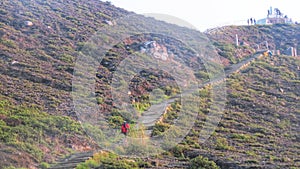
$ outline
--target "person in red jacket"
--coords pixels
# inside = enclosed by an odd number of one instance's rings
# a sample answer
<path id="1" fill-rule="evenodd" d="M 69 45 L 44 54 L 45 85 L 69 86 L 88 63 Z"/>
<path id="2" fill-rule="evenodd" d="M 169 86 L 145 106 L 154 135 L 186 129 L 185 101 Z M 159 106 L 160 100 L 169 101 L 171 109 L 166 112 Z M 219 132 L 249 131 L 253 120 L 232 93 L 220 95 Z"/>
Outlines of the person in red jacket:
<path id="1" fill-rule="evenodd" d="M 130 126 L 129 125 L 125 120 L 121 127 L 121 131 L 126 137 L 129 130 Z"/>

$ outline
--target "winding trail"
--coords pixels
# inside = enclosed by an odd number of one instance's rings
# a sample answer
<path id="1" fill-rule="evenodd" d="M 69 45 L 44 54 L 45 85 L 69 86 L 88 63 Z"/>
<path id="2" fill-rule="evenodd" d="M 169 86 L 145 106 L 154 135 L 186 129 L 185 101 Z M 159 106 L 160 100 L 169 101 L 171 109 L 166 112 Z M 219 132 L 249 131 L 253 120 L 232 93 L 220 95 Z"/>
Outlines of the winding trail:
<path id="1" fill-rule="evenodd" d="M 158 120 L 162 117 L 165 112 L 166 107 L 168 106 L 175 101 L 176 98 L 179 98 L 185 95 L 195 92 L 195 90 L 186 90 L 175 96 L 167 100 L 164 100 L 161 104 L 151 105 L 150 109 L 142 114 L 138 121 L 141 122 L 146 129 L 146 134 L 149 135 L 151 134 L 151 130 L 152 128 Z M 231 66 L 225 70 L 225 75 L 226 76 L 213 79 L 208 82 L 190 88 L 197 89 L 202 88 L 207 86 L 210 85 L 214 85 L 222 82 L 226 80 L 227 77 L 234 73 L 237 73 L 243 69 L 250 65 L 251 62 L 261 57 L 263 52 L 259 52 L 246 59 L 242 61 L 237 64 Z"/>
<path id="2" fill-rule="evenodd" d="M 143 114 L 139 119 L 138 121 L 140 121 L 142 125 L 143 124 L 146 129 L 145 133 L 147 134 L 145 135 L 150 135 L 152 131 L 152 128 L 158 120 L 162 117 L 165 112 L 166 107 L 168 106 L 178 98 L 182 97 L 182 95 L 186 95 L 195 92 L 195 90 L 185 90 L 187 91 L 183 91 L 180 95 L 177 95 L 158 104 L 152 105 L 148 111 L 144 113 Z M 227 77 L 229 77 L 231 74 L 238 73 L 245 68 L 250 65 L 250 63 L 262 57 L 263 57 L 263 52 L 266 52 L 264 51 L 259 51 L 254 54 L 250 57 L 242 61 L 237 64 L 231 66 L 225 70 L 225 75 L 224 77 L 212 79 L 212 80 L 203 84 L 197 86 L 197 89 L 205 87 L 209 85 L 213 85 L 218 84 L 225 81 Z M 94 153 L 93 151 L 88 151 L 90 152 L 85 152 L 72 154 L 65 158 L 60 160 L 56 163 L 51 165 L 52 166 L 48 169 L 69 169 L 74 168 L 79 164 L 83 162 L 92 157 Z M 173 169 L 174 168 L 178 167 L 182 168 L 186 168 L 188 166 L 184 167 L 185 162 L 181 162 L 175 159 L 168 162 L 168 159 L 163 161 L 167 161 L 165 167 L 160 167 L 163 168 L 169 168 L 171 165 Z"/>

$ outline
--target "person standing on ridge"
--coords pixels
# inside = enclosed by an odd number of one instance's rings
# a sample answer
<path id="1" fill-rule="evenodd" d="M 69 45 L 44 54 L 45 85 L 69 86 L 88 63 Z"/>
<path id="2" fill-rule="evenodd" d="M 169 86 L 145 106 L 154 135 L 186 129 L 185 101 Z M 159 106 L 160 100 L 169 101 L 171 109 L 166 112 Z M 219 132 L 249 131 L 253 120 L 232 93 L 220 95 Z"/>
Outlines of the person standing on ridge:
<path id="1" fill-rule="evenodd" d="M 121 127 L 121 131 L 126 137 L 129 130 L 130 126 L 129 125 L 125 120 Z"/>

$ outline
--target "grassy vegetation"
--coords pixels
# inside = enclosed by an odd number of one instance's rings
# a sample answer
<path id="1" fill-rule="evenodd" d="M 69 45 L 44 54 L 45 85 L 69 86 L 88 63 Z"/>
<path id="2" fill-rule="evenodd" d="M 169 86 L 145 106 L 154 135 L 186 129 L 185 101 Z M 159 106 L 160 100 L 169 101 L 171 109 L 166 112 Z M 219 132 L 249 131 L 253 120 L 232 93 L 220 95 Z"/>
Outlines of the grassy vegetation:
<path id="1" fill-rule="evenodd" d="M 297 125 L 292 124 L 299 120 L 296 116 L 298 103 L 297 98 L 300 94 L 297 86 L 299 78 L 298 70 L 298 66 L 300 62 L 299 58 L 294 58 L 283 56 L 278 56 L 272 59 L 267 58 L 257 61 L 252 64 L 240 74 L 231 75 L 227 80 L 228 94 L 228 100 L 224 116 L 216 131 L 206 143 L 205 145 L 200 145 L 199 152 L 213 151 L 213 154 L 219 159 L 229 162 L 241 162 L 241 158 L 235 154 L 243 154 L 242 161 L 244 161 L 243 166 L 249 166 L 254 164 L 259 165 L 263 165 L 261 161 L 267 162 L 269 166 L 283 166 L 287 162 L 291 167 L 300 165 L 294 163 L 295 157 L 299 149 L 294 149 L 300 145 L 295 139 L 297 138 Z M 198 136 L 191 133 L 185 140 L 192 140 Z M 193 144 L 185 144 L 187 150 Z M 202 122 L 197 122 L 200 126 Z M 294 146 L 285 146 L 286 144 Z M 281 153 L 278 153 L 279 149 Z"/>
<path id="2" fill-rule="evenodd" d="M 3 169 L 27 169 L 25 168 L 17 168 L 13 166 L 8 166 L 10 167 L 6 167 Z"/>
<path id="3" fill-rule="evenodd" d="M 26 152 L 36 160 L 40 162 L 45 159 L 45 152 L 40 147 L 46 147 L 53 153 L 58 153 L 52 148 L 60 145 L 56 145 L 52 140 L 53 136 L 59 137 L 63 137 L 67 138 L 69 134 L 69 136 L 78 134 L 81 135 L 83 134 L 80 124 L 69 117 L 63 116 L 58 116 L 50 115 L 44 112 L 33 106 L 29 107 L 21 105 L 16 105 L 8 100 L 2 99 L 0 102 L 0 140 L 1 144 L 9 147 L 13 147 L 15 150 Z M 61 148 L 66 150 L 64 151 L 70 151 L 66 148 Z"/>
<path id="4" fill-rule="evenodd" d="M 202 156 L 198 156 L 198 157 L 191 159 L 191 163 L 189 168 L 194 169 L 220 169 L 219 165 L 218 167 L 217 164 L 215 162 L 208 160 L 209 159 Z"/>
<path id="5" fill-rule="evenodd" d="M 121 16 L 127 16 L 129 12 L 113 6 L 108 2 L 74 0 L 71 4 L 60 1 L 50 2 L 42 0 L 27 1 L 3 0 L 0 12 L 0 99 L 0 145 L 6 148 L 0 153 L 7 161 L 1 161 L 0 166 L 17 165 L 9 168 L 28 166 L 43 161 L 51 162 L 54 158 L 72 151 L 88 142 L 83 133 L 79 123 L 74 120 L 75 115 L 70 94 L 72 90 L 72 75 L 78 51 L 82 50 L 84 46 L 90 49 L 95 49 L 97 45 L 84 43 L 101 27 L 105 25 L 104 20 L 113 20 Z M 211 92 L 209 88 L 199 90 L 199 105 L 188 108 L 186 114 L 197 111 L 198 115 L 195 125 L 190 132 L 180 144 L 168 153 L 173 156 L 186 160 L 188 151 L 197 150 L 198 154 L 206 154 L 210 158 L 219 162 L 228 162 L 243 166 L 257 165 L 262 166 L 264 160 L 271 169 L 275 166 L 283 167 L 285 163 L 292 168 L 299 168 L 298 156 L 299 152 L 298 132 L 299 114 L 299 59 L 284 56 L 267 58 L 254 62 L 239 74 L 234 74 L 227 79 L 227 106 L 222 120 L 210 139 L 204 145 L 198 142 L 199 134 L 206 120 L 206 115 L 210 112 Z M 124 115 L 131 113 L 116 109 L 110 91 L 113 75 L 120 63 L 128 56 L 139 50 L 139 44 L 148 41 L 154 40 L 167 49 L 168 53 L 193 70 L 196 77 L 195 81 L 202 83 L 218 75 L 213 73 L 222 69 L 222 65 L 214 62 L 210 63 L 212 71 L 206 71 L 205 66 L 192 50 L 174 36 L 168 38 L 162 34 L 150 34 L 136 35 L 121 42 L 108 51 L 98 68 L 96 78 L 97 83 L 95 88 L 98 104 L 110 127 L 118 129 L 123 120 L 127 120 Z M 226 27 L 215 33 L 207 34 L 218 52 L 225 67 L 239 62 L 253 54 L 258 47 L 263 50 L 267 47 L 261 42 L 268 41 L 269 49 L 278 49 L 282 52 L 292 45 L 300 51 L 299 38 L 298 33 L 300 29 L 299 25 L 256 25 L 254 26 L 234 26 Z M 179 88 L 170 73 L 157 70 L 148 70 L 140 73 L 130 72 L 136 77 L 130 81 L 131 100 L 137 111 L 141 113 L 148 109 L 152 104 L 157 104 L 179 93 Z M 138 161 L 127 161 L 111 154 L 95 155 L 95 158 L 81 167 L 96 166 L 112 167 L 114 165 L 118 167 L 122 166 L 134 168 L 143 167 L 142 163 Z M 152 30 L 159 28 L 167 34 L 173 30 L 180 37 L 186 37 L 194 40 L 203 38 L 196 31 L 169 25 L 149 18 L 141 21 L 142 25 L 149 22 Z M 169 128 L 178 117 L 182 105 L 174 103 L 170 107 L 160 122 L 153 127 L 153 135 L 160 135 Z M 103 140 L 103 134 L 99 128 L 87 123 L 83 123 L 98 140 Z M 138 150 L 146 144 L 133 142 L 127 149 L 133 153 L 145 153 Z M 200 167 L 199 161 L 213 166 L 206 158 L 198 157 L 191 161 L 192 165 Z M 133 138 L 142 135 L 140 131 L 132 130 L 130 134 Z M 147 54 L 137 54 L 137 58 L 147 60 Z M 239 37 L 239 46 L 234 45 L 236 33 Z M 23 25 L 26 20 L 33 22 L 33 26 Z M 109 42 L 111 37 L 101 37 L 103 41 Z M 172 71 L 177 71 L 176 62 L 168 62 L 176 68 Z M 186 72 L 179 72 L 179 76 L 184 76 Z M 48 163 L 42 163 L 46 169 Z M 122 87 L 124 80 L 120 82 Z"/>
<path id="6" fill-rule="evenodd" d="M 236 57 L 235 56 L 235 52 L 236 48 L 235 45 L 227 43 L 223 43 L 215 42 L 214 45 L 215 46 L 220 49 L 219 54 L 219 55 L 224 57 L 230 60 L 230 63 L 233 64 L 237 63 Z"/>
<path id="7" fill-rule="evenodd" d="M 296 47 L 299 51 L 299 45 L 295 45 L 300 42 L 296 32 L 300 31 L 299 30 L 299 25 L 278 24 L 276 25 L 257 25 L 249 27 L 239 26 L 228 26 L 221 29 L 216 29 L 215 32 L 207 34 L 209 38 L 213 41 L 214 46 L 216 46 L 218 53 L 226 59 L 222 61 L 225 64 L 232 64 L 240 61 L 247 57 L 258 49 L 267 49 L 266 42 L 268 42 L 268 48 L 272 50 L 280 50 L 283 55 L 289 47 Z M 239 46 L 236 46 L 235 42 L 236 35 L 238 35 L 239 42 Z"/>
<path id="8" fill-rule="evenodd" d="M 152 166 L 149 163 L 145 162 L 140 159 L 136 159 L 132 160 L 132 159 L 121 158 L 114 154 L 106 152 L 99 152 L 101 153 L 96 153 L 92 158 L 88 160 L 84 163 L 80 164 L 75 168 L 78 169 L 87 169 L 99 167 L 97 168 L 117 169 L 136 169 L 141 168 L 148 167 Z"/>
<path id="9" fill-rule="evenodd" d="M 178 114 L 179 110 L 180 112 L 181 107 L 180 103 L 177 101 L 173 103 L 172 102 L 171 106 L 167 107 L 166 112 L 166 113 L 162 115 L 164 116 L 160 118 L 163 120 L 157 122 L 154 126 L 152 132 L 152 136 L 155 136 L 160 135 L 166 131 L 166 130 L 170 128 L 170 127 L 173 123 L 176 118 L 177 120 Z"/>

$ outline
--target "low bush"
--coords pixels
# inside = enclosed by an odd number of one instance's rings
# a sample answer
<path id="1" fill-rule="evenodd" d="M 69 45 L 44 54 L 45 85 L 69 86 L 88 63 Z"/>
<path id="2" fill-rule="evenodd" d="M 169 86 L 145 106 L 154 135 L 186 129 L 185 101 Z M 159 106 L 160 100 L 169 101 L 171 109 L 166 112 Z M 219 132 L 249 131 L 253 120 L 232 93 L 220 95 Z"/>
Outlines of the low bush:
<path id="1" fill-rule="evenodd" d="M 116 155 L 111 153 L 105 152 L 100 152 L 95 154 L 94 155 L 91 159 L 90 159 L 83 163 L 78 165 L 76 168 L 77 169 L 85 169 L 96 168 L 115 169 L 135 169 L 140 168 L 139 165 L 139 164 L 144 166 L 149 164 L 134 161 L 134 160 L 121 159 Z"/>
<path id="2" fill-rule="evenodd" d="M 188 168 L 193 169 L 220 169 L 219 165 L 218 167 L 217 165 L 214 161 L 210 161 L 208 158 L 201 156 L 199 156 L 195 158 L 190 161 L 190 167 Z"/>

